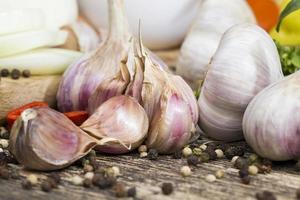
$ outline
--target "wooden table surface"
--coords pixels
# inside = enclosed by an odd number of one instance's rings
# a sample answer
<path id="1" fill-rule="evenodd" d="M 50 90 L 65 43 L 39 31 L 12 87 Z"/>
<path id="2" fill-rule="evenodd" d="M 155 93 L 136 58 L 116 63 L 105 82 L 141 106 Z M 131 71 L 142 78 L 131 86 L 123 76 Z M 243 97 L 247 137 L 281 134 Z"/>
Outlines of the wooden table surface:
<path id="1" fill-rule="evenodd" d="M 291 162 L 277 163 L 274 165 L 273 170 L 270 174 L 259 174 L 255 176 L 251 176 L 251 183 L 248 185 L 242 184 L 238 175 L 238 170 L 234 168 L 229 160 L 225 159 L 200 164 L 196 167 L 192 167 L 192 176 L 184 178 L 179 173 L 181 167 L 186 165 L 186 159 L 174 159 L 170 156 L 160 156 L 158 160 L 150 160 L 146 158 L 139 158 L 138 152 L 133 154 L 119 156 L 97 155 L 97 161 L 104 166 L 118 166 L 121 171 L 121 176 L 117 179 L 128 187 L 135 186 L 137 190 L 137 199 L 188 199 L 209 199 L 214 200 L 231 199 L 256 199 L 255 194 L 260 191 L 267 190 L 273 192 L 279 200 L 292 199 L 296 199 L 296 189 L 300 187 L 300 178 L 299 173 L 295 171 Z M 21 199 L 24 200 L 46 199 L 63 200 L 85 200 L 116 199 L 114 189 L 102 190 L 97 187 L 87 188 L 73 185 L 70 179 L 75 174 L 83 175 L 83 169 L 72 166 L 61 171 L 63 182 L 60 186 L 49 193 L 41 191 L 39 186 L 33 188 L 33 190 L 24 190 L 21 186 L 21 180 L 9 179 L 11 180 L 0 180 L 0 199 L 7 200 Z M 226 171 L 225 177 L 212 183 L 207 182 L 205 178 L 207 174 L 214 174 L 218 169 L 222 169 Z M 161 191 L 161 186 L 163 182 L 170 182 L 174 184 L 174 192 L 169 196 L 163 195 Z M 36 173 L 41 179 L 48 173 L 31 172 L 22 170 L 22 176 L 31 173 Z M 11 168 L 20 167 L 11 164 Z"/>

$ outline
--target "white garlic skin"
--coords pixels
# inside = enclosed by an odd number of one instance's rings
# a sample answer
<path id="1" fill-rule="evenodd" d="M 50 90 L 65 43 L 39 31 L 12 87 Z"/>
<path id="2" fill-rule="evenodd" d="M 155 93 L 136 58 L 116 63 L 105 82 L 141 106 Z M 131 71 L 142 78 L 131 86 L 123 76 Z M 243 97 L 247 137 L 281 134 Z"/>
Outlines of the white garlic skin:
<path id="1" fill-rule="evenodd" d="M 235 141 L 243 138 L 242 127 L 242 118 L 245 110 L 248 104 L 254 96 L 264 88 L 273 83 L 283 78 L 280 61 L 276 46 L 268 34 L 262 29 L 254 24 L 244 24 L 236 25 L 229 29 L 224 35 L 210 65 L 202 87 L 200 96 L 198 101 L 200 112 L 199 126 L 208 136 L 218 140 L 229 141 Z"/>
<path id="2" fill-rule="evenodd" d="M 200 8 L 199 13 L 190 31 L 184 41 L 181 48 L 176 71 L 177 74 L 182 76 L 193 89 L 197 89 L 207 70 L 207 66 L 216 50 L 223 34 L 227 30 L 233 25 L 245 22 L 254 23 L 256 22 L 255 17 L 251 9 L 245 0 L 204 0 Z"/>
<path id="3" fill-rule="evenodd" d="M 243 120 L 243 126 L 244 136 L 247 142 L 254 150 L 258 154 L 263 157 L 276 161 L 283 161 L 293 159 L 300 159 L 300 111 L 299 113 L 300 105 L 300 72 L 295 73 L 273 84 L 262 91 L 253 99 L 246 109 Z"/>

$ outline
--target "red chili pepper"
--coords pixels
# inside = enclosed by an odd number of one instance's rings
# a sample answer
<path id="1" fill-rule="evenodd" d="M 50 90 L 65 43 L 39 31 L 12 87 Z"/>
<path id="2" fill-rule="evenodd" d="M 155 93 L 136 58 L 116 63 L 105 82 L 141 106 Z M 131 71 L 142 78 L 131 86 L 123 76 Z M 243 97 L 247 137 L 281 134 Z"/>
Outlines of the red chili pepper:
<path id="1" fill-rule="evenodd" d="M 44 102 L 33 102 L 29 103 L 25 105 L 15 109 L 9 112 L 8 113 L 6 119 L 9 129 L 10 128 L 14 125 L 13 124 L 21 114 L 23 111 L 29 108 L 38 107 L 48 107 L 48 104 Z"/>
<path id="2" fill-rule="evenodd" d="M 88 112 L 84 111 L 72 111 L 74 112 L 70 112 L 62 113 L 66 116 L 75 124 L 78 126 L 80 126 L 83 122 L 87 120 L 89 116 Z"/>

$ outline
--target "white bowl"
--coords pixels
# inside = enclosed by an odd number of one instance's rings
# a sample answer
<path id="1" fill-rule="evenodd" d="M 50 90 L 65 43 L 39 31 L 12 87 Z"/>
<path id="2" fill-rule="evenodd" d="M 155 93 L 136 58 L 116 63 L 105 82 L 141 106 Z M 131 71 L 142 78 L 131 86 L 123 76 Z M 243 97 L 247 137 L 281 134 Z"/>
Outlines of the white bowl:
<path id="1" fill-rule="evenodd" d="M 175 47 L 180 45 L 184 38 L 192 22 L 196 16 L 201 0 L 125 0 L 125 9 L 129 22 L 131 30 L 136 36 L 138 32 L 138 22 L 141 18 L 142 28 L 142 35 L 144 43 L 148 48 L 155 49 L 165 49 Z M 107 5 L 107 0 L 79 0 L 80 12 L 84 15 L 97 27 L 107 29 L 108 22 Z"/>

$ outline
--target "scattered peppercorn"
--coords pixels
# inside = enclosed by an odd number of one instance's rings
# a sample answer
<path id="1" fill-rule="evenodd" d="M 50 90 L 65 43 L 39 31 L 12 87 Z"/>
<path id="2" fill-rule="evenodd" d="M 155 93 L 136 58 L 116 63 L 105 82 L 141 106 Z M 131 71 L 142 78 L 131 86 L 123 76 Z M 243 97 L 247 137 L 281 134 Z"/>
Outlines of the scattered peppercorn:
<path id="1" fill-rule="evenodd" d="M 242 178 L 241 179 L 241 180 L 243 184 L 248 184 L 246 185 L 250 184 L 250 176 L 246 176 Z"/>
<path id="2" fill-rule="evenodd" d="M 224 152 L 220 149 L 216 149 L 215 152 L 217 156 L 217 158 L 223 158 L 224 156 Z"/>
<path id="3" fill-rule="evenodd" d="M 206 162 L 210 160 L 210 156 L 207 152 L 203 152 L 200 156 L 200 161 L 202 162 Z"/>
<path id="4" fill-rule="evenodd" d="M 162 191 L 163 194 L 166 195 L 170 195 L 173 191 L 173 184 L 171 183 L 163 183 L 161 187 Z"/>
<path id="5" fill-rule="evenodd" d="M 5 167 L 1 167 L 0 170 L 0 178 L 8 180 L 10 176 L 9 170 Z"/>
<path id="6" fill-rule="evenodd" d="M 92 180 L 90 179 L 86 179 L 88 178 L 84 179 L 83 184 L 84 187 L 89 188 L 92 186 Z"/>
<path id="7" fill-rule="evenodd" d="M 50 192 L 52 189 L 51 183 L 50 183 L 46 180 L 47 181 L 43 181 L 41 185 L 41 187 L 42 191 L 46 192 Z"/>
<path id="8" fill-rule="evenodd" d="M 21 72 L 17 69 L 13 69 L 11 73 L 12 80 L 13 79 L 19 79 L 21 74 Z"/>
<path id="9" fill-rule="evenodd" d="M 249 163 L 252 164 L 253 164 L 258 161 L 259 158 L 257 154 L 251 154 L 248 158 Z"/>
<path id="10" fill-rule="evenodd" d="M 192 155 L 188 157 L 187 161 L 188 165 L 190 165 L 197 166 L 197 165 L 199 162 L 199 160 L 197 156 L 193 155 Z"/>
<path id="11" fill-rule="evenodd" d="M 38 183 L 38 177 L 36 175 L 32 174 L 28 175 L 30 176 L 26 176 L 28 177 L 26 178 L 31 184 L 32 185 L 37 185 Z"/>
<path id="12" fill-rule="evenodd" d="M 220 179 L 224 177 L 225 173 L 225 171 L 223 170 L 218 170 L 218 172 L 217 170 L 215 174 L 216 178 Z"/>
<path id="13" fill-rule="evenodd" d="M 233 158 L 232 156 L 231 163 L 234 165 L 236 161 L 239 157 L 240 156 L 234 156 Z"/>
<path id="14" fill-rule="evenodd" d="M 23 71 L 22 73 L 23 77 L 27 78 L 31 76 L 31 72 L 28 70 L 23 70 Z"/>
<path id="15" fill-rule="evenodd" d="M 194 148 L 193 150 L 193 154 L 197 156 L 200 156 L 202 154 L 202 150 L 199 148 Z"/>
<path id="16" fill-rule="evenodd" d="M 192 175 L 191 174 L 191 170 L 189 166 L 183 166 L 180 171 L 181 173 L 184 177 Z"/>
<path id="17" fill-rule="evenodd" d="M 205 151 L 209 156 L 210 160 L 216 160 L 217 159 L 217 155 L 215 151 L 212 147 L 209 146 Z"/>
<path id="18" fill-rule="evenodd" d="M 252 166 L 249 166 L 248 170 L 249 174 L 254 175 L 256 175 L 258 172 L 258 167 L 254 165 L 250 165 Z"/>
<path id="19" fill-rule="evenodd" d="M 46 181 L 49 182 L 52 188 L 58 188 L 58 184 L 57 183 L 53 178 L 49 177 L 48 177 Z"/>
<path id="20" fill-rule="evenodd" d="M 239 146 L 231 146 L 227 148 L 224 153 L 225 155 L 228 159 L 232 159 L 232 157 L 237 156 L 243 156 L 244 154 L 245 149 L 243 147 Z"/>
<path id="21" fill-rule="evenodd" d="M 173 153 L 173 158 L 176 159 L 181 159 L 182 157 L 182 151 L 180 150 L 178 150 Z"/>
<path id="22" fill-rule="evenodd" d="M 87 172 L 84 176 L 85 179 L 89 179 L 92 180 L 94 176 L 94 173 L 92 172 Z"/>
<path id="23" fill-rule="evenodd" d="M 247 160 L 241 157 L 240 157 L 235 161 L 234 166 L 235 167 L 238 169 L 240 169 L 247 168 L 248 170 L 248 164 Z"/>
<path id="24" fill-rule="evenodd" d="M 125 188 L 124 184 L 120 183 L 117 183 L 114 187 L 115 192 L 115 196 L 120 198 L 125 197 L 126 197 L 127 193 L 126 189 Z"/>
<path id="25" fill-rule="evenodd" d="M 4 77 L 8 77 L 9 75 L 9 70 L 7 69 L 2 69 L 1 72 L 1 76 Z"/>
<path id="26" fill-rule="evenodd" d="M 141 152 L 140 154 L 140 158 L 144 158 L 148 156 L 148 153 L 146 152 Z"/>
<path id="27" fill-rule="evenodd" d="M 146 152 L 147 152 L 147 146 L 145 145 L 141 145 L 140 147 L 139 145 L 138 151 L 139 153 Z"/>
<path id="28" fill-rule="evenodd" d="M 83 169 L 85 173 L 87 172 L 91 172 L 95 169 L 91 166 L 93 165 L 88 164 L 86 166 L 85 164 Z"/>
<path id="29" fill-rule="evenodd" d="M 240 169 L 238 173 L 239 173 L 240 178 L 241 178 L 245 177 L 249 175 L 248 168 L 243 168 L 241 169 Z"/>
<path id="30" fill-rule="evenodd" d="M 256 193 L 256 199 L 259 200 L 276 200 L 276 198 L 272 192 L 268 191 L 264 191 L 262 192 Z"/>
<path id="31" fill-rule="evenodd" d="M 59 174 L 60 173 L 53 172 L 48 176 L 51 178 L 58 184 L 61 182 L 61 178 Z"/>
<path id="32" fill-rule="evenodd" d="M 0 147 L 4 149 L 7 149 L 9 145 L 9 143 L 7 139 L 0 139 Z"/>
<path id="33" fill-rule="evenodd" d="M 83 183 L 83 178 L 77 175 L 73 176 L 71 180 L 74 185 L 82 185 Z"/>
<path id="34" fill-rule="evenodd" d="M 208 182 L 212 182 L 216 181 L 216 177 L 214 175 L 210 174 L 208 174 L 205 178 L 206 181 Z"/>
<path id="35" fill-rule="evenodd" d="M 191 155 L 193 154 L 191 153 L 193 153 L 191 148 L 187 147 L 185 147 L 184 149 L 183 147 L 182 154 L 183 156 L 187 158 L 188 157 Z"/>
<path id="36" fill-rule="evenodd" d="M 157 160 L 158 158 L 158 151 L 155 149 L 150 149 L 147 156 L 149 160 Z"/>
<path id="37" fill-rule="evenodd" d="M 136 195 L 136 188 L 134 187 L 132 187 L 128 189 L 127 192 L 127 196 L 130 197 L 135 197 Z"/>
<path id="38" fill-rule="evenodd" d="M 101 189 L 105 189 L 110 188 L 116 183 L 116 179 L 113 177 L 108 177 L 104 176 L 98 183 L 98 187 Z"/>
<path id="39" fill-rule="evenodd" d="M 200 149 L 204 151 L 206 150 L 207 146 L 208 145 L 203 144 L 199 146 Z"/>
<path id="40" fill-rule="evenodd" d="M 23 180 L 21 184 L 23 189 L 28 190 L 32 189 L 32 185 L 30 181 L 26 179 L 27 180 Z"/>

